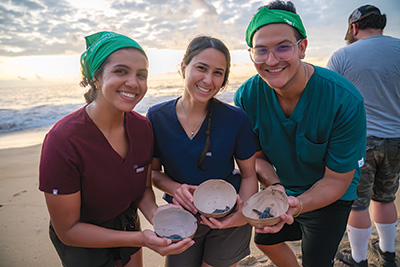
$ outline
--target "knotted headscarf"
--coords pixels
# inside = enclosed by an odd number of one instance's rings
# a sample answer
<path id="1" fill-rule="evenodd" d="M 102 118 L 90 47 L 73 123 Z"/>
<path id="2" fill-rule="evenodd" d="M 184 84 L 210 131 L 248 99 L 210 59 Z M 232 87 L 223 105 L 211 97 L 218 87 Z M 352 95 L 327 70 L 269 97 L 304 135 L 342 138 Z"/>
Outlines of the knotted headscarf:
<path id="1" fill-rule="evenodd" d="M 85 37 L 86 43 L 86 50 L 81 56 L 80 62 L 84 72 L 85 76 L 91 81 L 93 80 L 93 76 L 94 72 L 98 69 L 108 56 L 120 48 L 129 47 L 137 48 L 145 54 L 143 49 L 137 42 L 126 36 L 112 32 L 99 32 L 92 35 Z"/>
<path id="2" fill-rule="evenodd" d="M 289 11 L 273 9 L 269 9 L 265 7 L 261 7 L 257 13 L 253 17 L 248 26 L 246 33 L 246 41 L 249 47 L 252 47 L 252 40 L 253 36 L 258 29 L 263 26 L 274 23 L 282 23 L 287 24 L 297 29 L 304 38 L 307 38 L 306 31 L 304 27 L 301 19 L 299 15 Z"/>

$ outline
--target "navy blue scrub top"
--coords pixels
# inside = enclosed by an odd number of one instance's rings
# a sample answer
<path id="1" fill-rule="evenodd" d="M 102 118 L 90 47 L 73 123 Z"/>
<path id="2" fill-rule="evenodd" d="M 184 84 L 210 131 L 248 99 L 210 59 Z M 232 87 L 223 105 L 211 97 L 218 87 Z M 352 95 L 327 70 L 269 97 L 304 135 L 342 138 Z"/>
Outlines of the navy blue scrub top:
<path id="1" fill-rule="evenodd" d="M 211 147 L 206 156 L 203 162 L 201 171 L 197 166 L 197 162 L 206 144 L 206 137 L 208 115 L 204 120 L 198 132 L 191 141 L 177 118 L 176 107 L 177 99 L 158 104 L 150 108 L 147 115 L 153 126 L 154 136 L 155 140 L 154 145 L 154 158 L 160 159 L 161 164 L 165 173 L 172 179 L 180 183 L 184 183 L 190 185 L 198 185 L 207 180 L 212 179 L 223 179 L 229 181 L 239 192 L 240 182 L 240 175 L 232 175 L 235 168 L 234 159 L 245 160 L 253 156 L 257 149 L 256 139 L 251 127 L 247 114 L 240 108 L 224 103 L 217 101 L 213 101 L 214 109 L 211 128 Z M 171 197 L 166 199 L 170 201 Z"/>

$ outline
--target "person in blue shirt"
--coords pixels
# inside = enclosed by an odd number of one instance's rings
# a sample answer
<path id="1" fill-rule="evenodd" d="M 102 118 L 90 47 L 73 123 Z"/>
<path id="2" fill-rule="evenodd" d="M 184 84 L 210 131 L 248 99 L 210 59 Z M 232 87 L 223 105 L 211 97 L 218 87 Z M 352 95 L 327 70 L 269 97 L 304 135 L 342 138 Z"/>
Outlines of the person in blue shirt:
<path id="1" fill-rule="evenodd" d="M 244 202 L 257 191 L 258 186 L 255 169 L 255 159 L 254 155 L 257 149 L 256 140 L 246 113 L 242 109 L 222 102 L 216 99 L 215 95 L 227 84 L 230 68 L 230 54 L 228 48 L 218 39 L 206 36 L 199 36 L 191 41 L 183 58 L 180 69 L 184 82 L 184 91 L 182 97 L 156 105 L 150 108 L 147 115 L 153 126 L 155 145 L 154 157 L 152 165 L 152 176 L 154 185 L 166 193 L 164 197 L 168 202 L 174 202 L 196 215 L 197 211 L 193 203 L 193 192 L 201 183 L 210 179 L 224 179 L 235 187 L 238 194 L 235 212 L 221 219 L 208 218 L 201 216 L 201 222 L 194 237 L 195 244 L 183 253 L 173 256 L 166 256 L 166 266 L 235 266 L 239 261 L 250 253 L 249 246 L 252 228 L 246 221 L 241 211 Z M 240 170 L 240 175 L 235 168 L 235 162 Z"/>
<path id="2" fill-rule="evenodd" d="M 256 156 L 256 167 L 258 178 L 264 187 L 281 182 L 280 190 L 285 190 L 289 198 L 289 208 L 287 213 L 281 215 L 282 220 L 275 226 L 256 229 L 255 244 L 278 266 L 298 266 L 298 261 L 286 241 L 302 240 L 302 266 L 332 266 L 337 249 L 344 233 L 352 201 L 356 198 L 356 189 L 365 155 L 366 125 L 364 104 L 362 96 L 350 82 L 335 72 L 303 62 L 308 43 L 305 28 L 292 2 L 274 1 L 268 5 L 261 7 L 251 20 L 247 29 L 246 38 L 251 58 L 258 73 L 246 81 L 235 93 L 235 104 L 243 108 L 249 116 L 253 128 L 262 149 Z"/>

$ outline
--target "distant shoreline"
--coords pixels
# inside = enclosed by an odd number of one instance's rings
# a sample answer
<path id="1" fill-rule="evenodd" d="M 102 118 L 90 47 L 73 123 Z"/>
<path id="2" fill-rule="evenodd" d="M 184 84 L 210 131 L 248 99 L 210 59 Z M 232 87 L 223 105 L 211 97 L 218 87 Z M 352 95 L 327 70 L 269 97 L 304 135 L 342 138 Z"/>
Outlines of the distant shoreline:
<path id="1" fill-rule="evenodd" d="M 43 141 L 45 136 L 52 126 L 48 126 L 46 127 L 35 128 L 18 131 L 8 132 L 4 133 L 0 133 L 0 149 L 20 148 L 37 145 L 41 145 Z"/>

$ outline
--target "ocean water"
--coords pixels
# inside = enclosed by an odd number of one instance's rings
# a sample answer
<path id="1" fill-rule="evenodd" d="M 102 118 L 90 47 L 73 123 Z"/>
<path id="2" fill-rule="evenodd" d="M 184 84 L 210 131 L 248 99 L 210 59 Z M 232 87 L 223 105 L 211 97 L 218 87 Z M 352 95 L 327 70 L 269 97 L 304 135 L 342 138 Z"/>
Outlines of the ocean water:
<path id="1" fill-rule="evenodd" d="M 86 89 L 79 86 L 79 84 L 67 84 L 65 85 L 51 86 L 10 88 L 4 87 L 0 89 L 0 139 L 7 134 L 13 133 L 17 133 L 21 134 L 27 131 L 31 132 L 47 130 L 55 123 L 66 115 L 82 107 L 85 103 L 83 95 Z M 134 109 L 134 110 L 144 115 L 150 106 L 175 98 L 183 93 L 183 84 L 182 79 L 157 80 L 148 80 L 148 91 L 146 95 Z M 227 87 L 216 96 L 221 100 L 225 102 L 232 103 L 234 93 L 246 78 L 231 79 Z"/>

